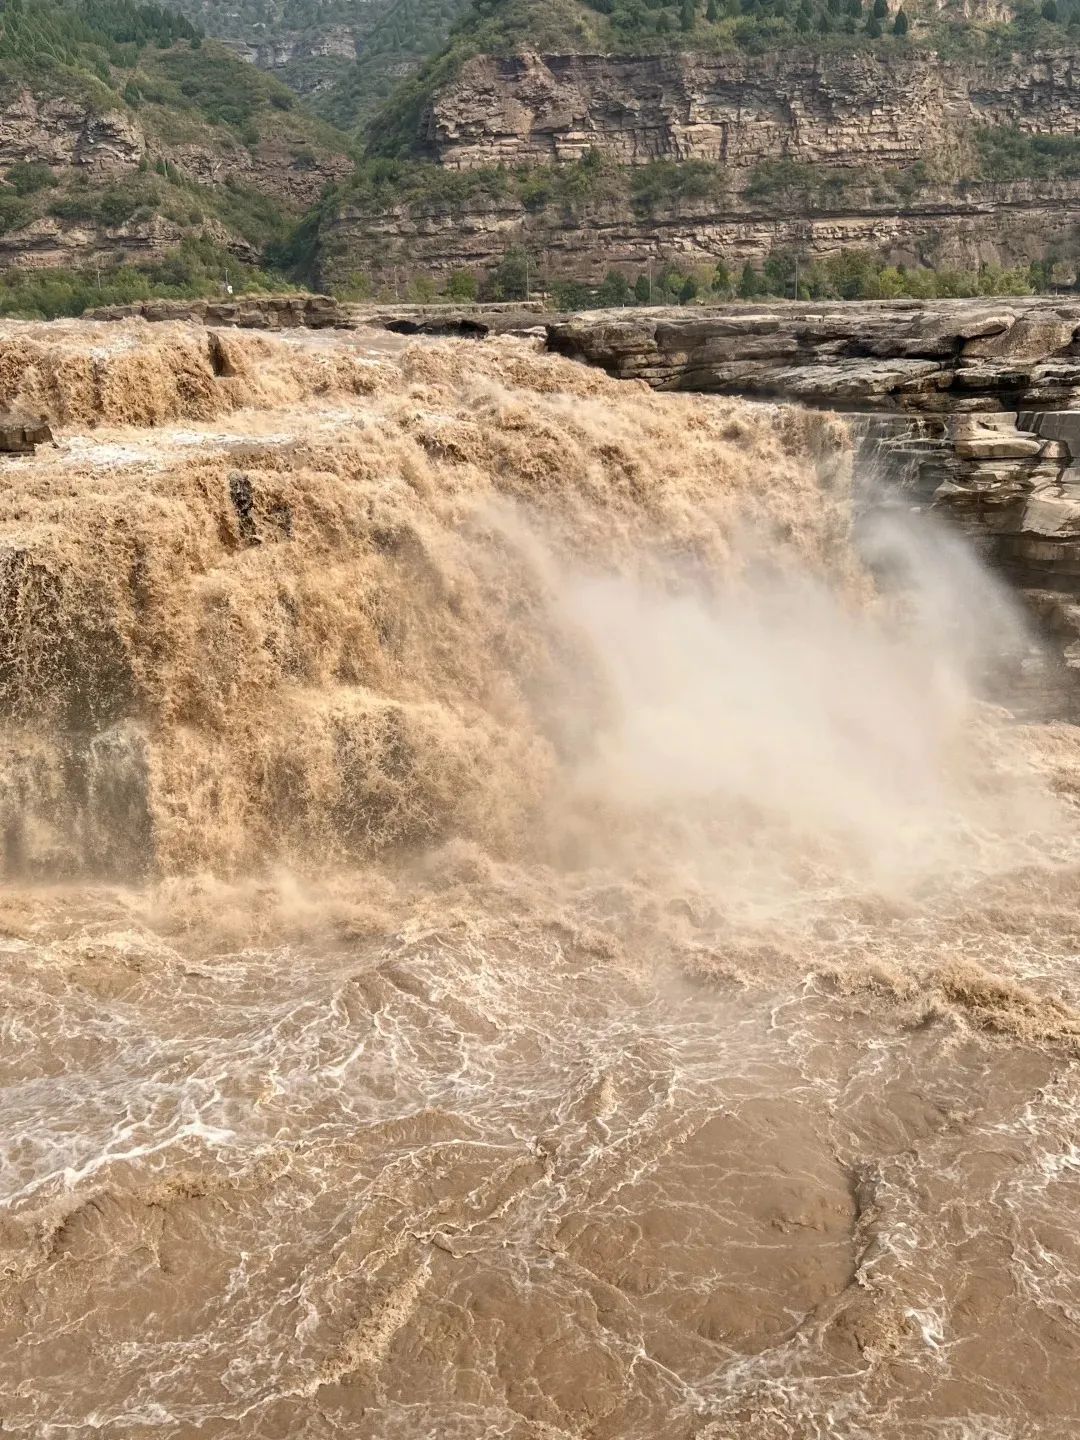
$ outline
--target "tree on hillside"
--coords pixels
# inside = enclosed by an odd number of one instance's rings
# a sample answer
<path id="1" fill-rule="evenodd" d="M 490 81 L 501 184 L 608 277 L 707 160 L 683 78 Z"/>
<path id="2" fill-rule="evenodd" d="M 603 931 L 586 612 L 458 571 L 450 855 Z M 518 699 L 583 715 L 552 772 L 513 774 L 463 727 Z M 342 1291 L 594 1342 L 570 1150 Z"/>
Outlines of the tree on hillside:
<path id="1" fill-rule="evenodd" d="M 620 307 L 630 304 L 633 294 L 629 281 L 623 273 L 611 268 L 607 273 L 597 292 L 597 298 L 601 305 L 607 307 Z"/>
<path id="2" fill-rule="evenodd" d="M 708 0 L 706 12 L 706 20 L 710 23 L 716 23 L 720 17 L 720 12 L 718 0 Z"/>
<path id="3" fill-rule="evenodd" d="M 476 301 L 478 287 L 475 275 L 467 271 L 459 270 L 452 273 L 446 285 L 446 295 L 452 299 L 464 301 Z"/>
<path id="4" fill-rule="evenodd" d="M 884 20 L 888 14 L 888 0 L 874 0 L 873 11 L 874 16 L 879 20 Z"/>
<path id="5" fill-rule="evenodd" d="M 641 273 L 637 278 L 634 288 L 635 297 L 640 304 L 648 304 L 652 297 L 652 288 L 649 276 L 645 273 Z"/>
<path id="6" fill-rule="evenodd" d="M 680 15 L 680 27 L 684 33 L 692 30 L 694 26 L 696 5 L 694 0 L 681 0 Z"/>
<path id="7" fill-rule="evenodd" d="M 747 261 L 744 265 L 740 278 L 738 289 L 738 293 L 741 298 L 748 299 L 754 298 L 761 293 L 761 282 L 751 263 Z"/>
<path id="8" fill-rule="evenodd" d="M 869 38 L 874 39 L 880 38 L 882 34 L 882 28 L 880 20 L 873 12 L 868 19 L 865 28 L 865 32 Z"/>
<path id="9" fill-rule="evenodd" d="M 1059 18 L 1059 12 L 1057 0 L 1043 0 L 1041 11 L 1043 19 L 1052 22 L 1057 22 Z"/>
<path id="10" fill-rule="evenodd" d="M 517 246 L 508 251 L 505 257 L 492 273 L 490 277 L 491 298 L 497 301 L 525 300 L 528 283 L 528 267 L 525 252 Z"/>
<path id="11" fill-rule="evenodd" d="M 908 31 L 908 20 L 904 10 L 899 10 L 896 16 L 893 25 L 893 32 L 896 36 L 901 37 L 905 36 Z"/>

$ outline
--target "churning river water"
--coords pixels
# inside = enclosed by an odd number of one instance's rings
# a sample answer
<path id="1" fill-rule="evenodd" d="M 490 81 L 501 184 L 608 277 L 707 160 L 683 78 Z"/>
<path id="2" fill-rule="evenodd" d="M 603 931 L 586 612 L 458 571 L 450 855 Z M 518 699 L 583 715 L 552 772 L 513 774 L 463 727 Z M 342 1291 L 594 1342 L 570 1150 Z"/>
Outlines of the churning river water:
<path id="1" fill-rule="evenodd" d="M 1007 1440 L 1080 1431 L 1080 993 L 1080 731 L 1051 719 L 1016 721 L 1006 692 L 980 698 L 987 670 L 1031 643 L 1007 593 L 928 520 L 891 515 L 874 541 L 905 585 L 880 594 L 852 538 L 851 440 L 835 418 L 623 385 L 515 342 L 437 342 L 376 354 L 358 336 L 263 339 L 178 326 L 68 324 L 0 331 L 0 398 L 50 415 L 59 445 L 3 464 L 0 527 L 0 859 L 0 1431 L 41 1440 L 101 1435 L 129 1440 L 691 1440 Z"/>

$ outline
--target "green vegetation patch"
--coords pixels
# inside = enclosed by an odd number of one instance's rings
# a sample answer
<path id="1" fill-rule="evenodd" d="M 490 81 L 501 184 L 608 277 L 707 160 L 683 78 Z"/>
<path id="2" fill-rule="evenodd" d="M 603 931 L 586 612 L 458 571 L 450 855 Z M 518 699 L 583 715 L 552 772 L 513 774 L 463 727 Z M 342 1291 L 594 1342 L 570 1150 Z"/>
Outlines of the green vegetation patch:
<path id="1" fill-rule="evenodd" d="M 0 315 L 43 320 L 77 315 L 97 306 L 132 303 L 155 297 L 181 299 L 221 296 L 225 271 L 235 292 L 280 291 L 290 288 L 281 278 L 243 263 L 208 240 L 190 240 L 156 262 L 134 265 L 122 263 L 109 268 L 28 270 L 22 266 L 0 271 Z"/>
<path id="2" fill-rule="evenodd" d="M 645 214 L 685 200 L 695 201 L 721 196 L 729 187 L 729 176 L 723 166 L 696 160 L 678 163 L 659 161 L 641 166 L 624 165 L 606 158 L 597 150 L 588 150 L 579 160 L 558 164 L 480 167 L 466 170 L 447 169 L 432 163 L 393 158 L 376 158 L 361 163 L 352 177 L 328 198 L 328 211 L 351 208 L 377 216 L 398 207 L 416 215 L 437 207 L 456 208 L 498 203 L 519 206 L 532 214 L 556 209 L 573 218 L 609 204 L 630 205 Z"/>
<path id="3" fill-rule="evenodd" d="M 67 3 L 50 3 L 46 0 L 6 0 L 0 15 L 0 89 L 9 94 L 30 83 L 38 93 L 69 95 L 100 111 L 117 104 L 114 71 L 132 68 L 146 48 L 169 47 L 179 40 L 197 42 L 200 33 L 181 16 L 153 4 L 138 4 L 131 0 L 79 0 Z"/>
<path id="4" fill-rule="evenodd" d="M 975 138 L 980 178 L 1005 181 L 1033 179 L 1080 178 L 1080 135 L 1029 135 L 1012 128 L 988 128 L 979 132 Z"/>

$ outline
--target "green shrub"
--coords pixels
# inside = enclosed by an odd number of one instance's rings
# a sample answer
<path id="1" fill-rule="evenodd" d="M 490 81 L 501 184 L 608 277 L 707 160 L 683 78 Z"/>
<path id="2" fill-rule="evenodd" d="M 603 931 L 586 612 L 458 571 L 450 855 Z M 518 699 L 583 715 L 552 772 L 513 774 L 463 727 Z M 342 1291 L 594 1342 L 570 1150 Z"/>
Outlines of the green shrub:
<path id="1" fill-rule="evenodd" d="M 721 166 L 701 160 L 689 160 L 684 162 L 656 161 L 633 169 L 630 183 L 635 207 L 648 213 L 681 199 L 703 199 L 723 192 L 727 182 L 726 172 Z"/>
<path id="2" fill-rule="evenodd" d="M 446 295 L 453 300 L 468 302 L 475 301 L 478 293 L 478 283 L 476 277 L 473 273 L 465 271 L 455 271 L 450 276 L 446 286 Z"/>
<path id="3" fill-rule="evenodd" d="M 981 176 L 988 179 L 1001 180 L 1080 177 L 1080 136 L 1064 134 L 1058 135 L 1028 135 L 1008 126 L 983 129 L 975 138 Z"/>
<path id="4" fill-rule="evenodd" d="M 614 307 L 625 306 L 631 303 L 634 297 L 634 293 L 627 277 L 620 271 L 611 268 L 607 273 L 597 293 L 597 298 L 600 305 Z"/>
<path id="5" fill-rule="evenodd" d="M 20 196 L 26 196 L 57 185 L 57 179 L 48 165 L 39 162 L 17 161 L 8 167 L 5 179 L 7 184 Z"/>
<path id="6" fill-rule="evenodd" d="M 583 283 L 575 280 L 560 280 L 553 283 L 551 291 L 555 306 L 558 310 L 571 311 L 589 308 L 594 302 L 593 290 Z"/>
<path id="7" fill-rule="evenodd" d="M 918 298 L 949 298 L 983 295 L 1028 294 L 1036 287 L 1027 268 L 1009 270 L 987 265 L 975 270 L 923 266 L 912 268 L 888 265 L 883 257 L 865 251 L 844 250 L 823 259 L 802 261 L 799 266 L 799 297 L 806 299 L 886 299 L 908 296 Z M 793 296 L 795 256 L 790 252 L 773 251 L 759 270 L 746 262 L 737 290 L 741 299 Z"/>
<path id="8" fill-rule="evenodd" d="M 0 233 L 6 233 L 17 230 L 27 224 L 33 217 L 32 207 L 21 197 L 16 194 L 0 192 Z"/>
<path id="9" fill-rule="evenodd" d="M 157 296 L 168 298 L 191 298 L 219 294 L 225 268 L 236 291 L 284 289 L 281 280 L 240 262 L 209 241 L 191 240 L 158 261 L 142 265 L 122 264 L 102 270 L 55 269 L 32 271 L 16 266 L 0 272 L 0 315 L 47 319 L 78 315 L 87 309 L 110 304 L 125 304 Z"/>
<path id="10" fill-rule="evenodd" d="M 522 300 L 526 299 L 530 286 L 530 266 L 525 251 L 518 247 L 514 247 L 508 251 L 505 257 L 489 275 L 487 279 L 485 298 L 499 302 Z"/>
<path id="11" fill-rule="evenodd" d="M 765 161 L 754 167 L 745 190 L 747 196 L 757 199 L 772 197 L 786 197 L 796 193 L 816 190 L 819 179 L 819 172 L 813 165 L 785 158 Z"/>

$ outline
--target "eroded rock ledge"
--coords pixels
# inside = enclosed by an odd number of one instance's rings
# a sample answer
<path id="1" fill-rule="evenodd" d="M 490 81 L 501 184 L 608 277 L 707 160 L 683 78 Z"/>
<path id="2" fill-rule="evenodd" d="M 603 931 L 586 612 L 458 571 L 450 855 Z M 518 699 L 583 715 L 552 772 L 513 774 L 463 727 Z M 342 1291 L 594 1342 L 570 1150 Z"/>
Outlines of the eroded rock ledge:
<path id="1" fill-rule="evenodd" d="M 550 348 L 601 365 L 614 376 L 645 381 L 655 388 L 732 393 L 865 413 L 863 457 L 917 502 L 946 512 L 974 541 L 982 553 L 1018 585 L 1035 613 L 1057 641 L 1068 666 L 1080 669 L 1080 298 L 999 298 L 975 301 L 740 305 L 706 310 L 591 313 L 562 319 L 547 327 Z"/>
<path id="2" fill-rule="evenodd" d="M 706 309 L 591 312 L 559 320 L 548 327 L 548 344 L 553 350 L 598 364 L 618 377 L 646 379 L 653 387 L 781 397 L 846 409 L 934 412 L 1068 406 L 1080 390 L 1080 299 L 1002 297 L 985 300 L 737 304 Z"/>
<path id="3" fill-rule="evenodd" d="M 334 298 L 324 295 L 300 293 L 296 294 L 242 296 L 234 300 L 149 300 L 127 305 L 108 306 L 88 311 L 85 318 L 93 320 L 116 320 L 140 318 L 150 321 L 193 321 L 210 325 L 236 326 L 250 329 L 327 328 L 350 328 L 353 323 L 345 309 Z"/>

